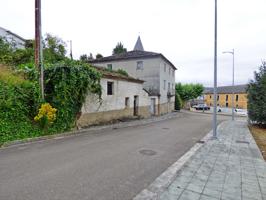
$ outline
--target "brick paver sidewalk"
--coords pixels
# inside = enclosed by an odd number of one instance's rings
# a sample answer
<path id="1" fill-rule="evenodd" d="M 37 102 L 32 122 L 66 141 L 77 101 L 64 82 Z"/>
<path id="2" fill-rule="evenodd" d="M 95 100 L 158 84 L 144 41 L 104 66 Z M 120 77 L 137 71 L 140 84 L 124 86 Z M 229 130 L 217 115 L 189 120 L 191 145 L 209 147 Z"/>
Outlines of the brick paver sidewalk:
<path id="1" fill-rule="evenodd" d="M 222 123 L 218 130 L 218 140 L 209 140 L 202 146 L 182 168 L 177 174 L 177 176 L 167 189 L 160 195 L 160 199 L 167 200 L 198 200 L 196 199 L 205 200 L 227 199 L 230 200 L 266 200 L 266 163 L 263 159 L 259 150 L 247 127 L 246 121 L 236 121 L 234 122 L 228 121 Z"/>

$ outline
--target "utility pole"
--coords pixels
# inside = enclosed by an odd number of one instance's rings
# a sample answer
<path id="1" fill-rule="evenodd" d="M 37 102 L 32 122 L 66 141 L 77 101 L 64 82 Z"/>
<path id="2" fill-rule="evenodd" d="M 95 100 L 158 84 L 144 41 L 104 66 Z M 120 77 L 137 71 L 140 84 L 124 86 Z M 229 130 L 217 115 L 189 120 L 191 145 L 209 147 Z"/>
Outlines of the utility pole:
<path id="1" fill-rule="evenodd" d="M 44 85 L 43 66 L 43 57 L 42 44 L 42 40 L 41 21 L 41 0 L 35 0 L 35 67 L 38 69 L 39 73 L 39 80 L 40 84 L 41 96 L 42 100 L 44 100 Z"/>
<path id="2" fill-rule="evenodd" d="M 215 0 L 215 22 L 214 27 L 215 31 L 214 38 L 214 82 L 213 99 L 213 106 L 214 104 L 213 113 L 213 139 L 216 139 L 217 137 L 217 0 Z"/>
<path id="3" fill-rule="evenodd" d="M 71 60 L 73 60 L 72 47 L 72 40 L 70 40 L 70 56 Z"/>

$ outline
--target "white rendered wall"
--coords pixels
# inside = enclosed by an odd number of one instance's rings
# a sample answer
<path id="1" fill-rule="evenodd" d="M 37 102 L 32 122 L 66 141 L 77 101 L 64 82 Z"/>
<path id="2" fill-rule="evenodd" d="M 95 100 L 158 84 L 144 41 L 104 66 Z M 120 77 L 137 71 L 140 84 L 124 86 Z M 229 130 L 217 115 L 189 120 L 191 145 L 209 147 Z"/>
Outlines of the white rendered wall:
<path id="1" fill-rule="evenodd" d="M 160 58 L 150 58 L 148 59 L 139 59 L 120 61 L 115 61 L 100 63 L 95 63 L 94 65 L 108 68 L 107 67 L 108 64 L 112 64 L 112 68 L 113 70 L 124 69 L 131 76 L 138 79 L 143 80 L 145 81 L 142 87 L 149 91 L 150 90 L 154 90 L 159 92 L 160 88 L 160 78 L 159 80 L 160 74 L 159 76 L 160 70 Z M 137 61 L 143 61 L 143 69 L 141 70 L 137 69 Z"/>
<path id="2" fill-rule="evenodd" d="M 138 107 L 145 106 L 150 106 L 150 99 L 148 95 L 143 89 L 143 85 L 139 83 L 130 82 L 122 80 L 118 80 L 102 78 L 101 80 L 102 92 L 102 99 L 101 103 L 100 103 L 97 95 L 91 94 L 88 95 L 84 104 L 82 108 L 82 113 L 88 113 L 101 112 L 115 110 L 120 110 L 125 108 L 125 97 L 129 97 L 130 108 L 134 108 L 133 107 L 134 96 L 137 95 L 139 98 L 139 102 Z M 107 81 L 115 83 L 114 84 L 113 91 L 113 95 L 107 95 Z"/>
<path id="3" fill-rule="evenodd" d="M 21 49 L 25 48 L 25 41 L 20 39 L 20 38 L 13 36 L 15 35 L 10 34 L 7 32 L 6 31 L 6 30 L 0 27 L 0 37 L 6 38 L 8 42 L 11 42 L 9 43 L 14 44 L 14 47 L 17 48 L 21 48 Z"/>

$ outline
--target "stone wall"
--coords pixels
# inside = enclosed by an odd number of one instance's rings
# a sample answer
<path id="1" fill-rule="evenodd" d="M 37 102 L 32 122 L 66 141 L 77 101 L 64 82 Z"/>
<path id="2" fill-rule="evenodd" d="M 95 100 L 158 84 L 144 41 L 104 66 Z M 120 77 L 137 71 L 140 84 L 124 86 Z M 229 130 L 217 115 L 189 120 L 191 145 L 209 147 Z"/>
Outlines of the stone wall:
<path id="1" fill-rule="evenodd" d="M 83 113 L 79 119 L 77 123 L 77 126 L 80 127 L 85 127 L 87 126 L 101 124 L 109 122 L 120 119 L 127 118 L 132 118 L 134 117 L 133 112 L 133 108 L 124 108 L 126 109 L 117 110 L 113 110 L 101 112 L 87 113 Z M 138 116 L 141 117 L 146 118 L 150 116 L 149 106 L 143 106 L 138 108 Z"/>

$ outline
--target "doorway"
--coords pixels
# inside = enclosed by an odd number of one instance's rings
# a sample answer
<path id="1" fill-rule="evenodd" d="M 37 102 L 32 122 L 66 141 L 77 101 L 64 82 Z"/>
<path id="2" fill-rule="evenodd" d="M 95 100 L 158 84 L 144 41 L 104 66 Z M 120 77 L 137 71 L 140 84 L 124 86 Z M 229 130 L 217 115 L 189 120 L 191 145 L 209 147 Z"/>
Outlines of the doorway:
<path id="1" fill-rule="evenodd" d="M 156 98 L 151 98 L 151 100 L 150 111 L 151 115 L 155 115 L 156 113 Z"/>
<path id="2" fill-rule="evenodd" d="M 138 103 L 139 99 L 137 95 L 135 96 L 134 97 L 134 104 L 133 115 L 136 116 L 138 115 L 138 105 L 139 101 Z"/>

